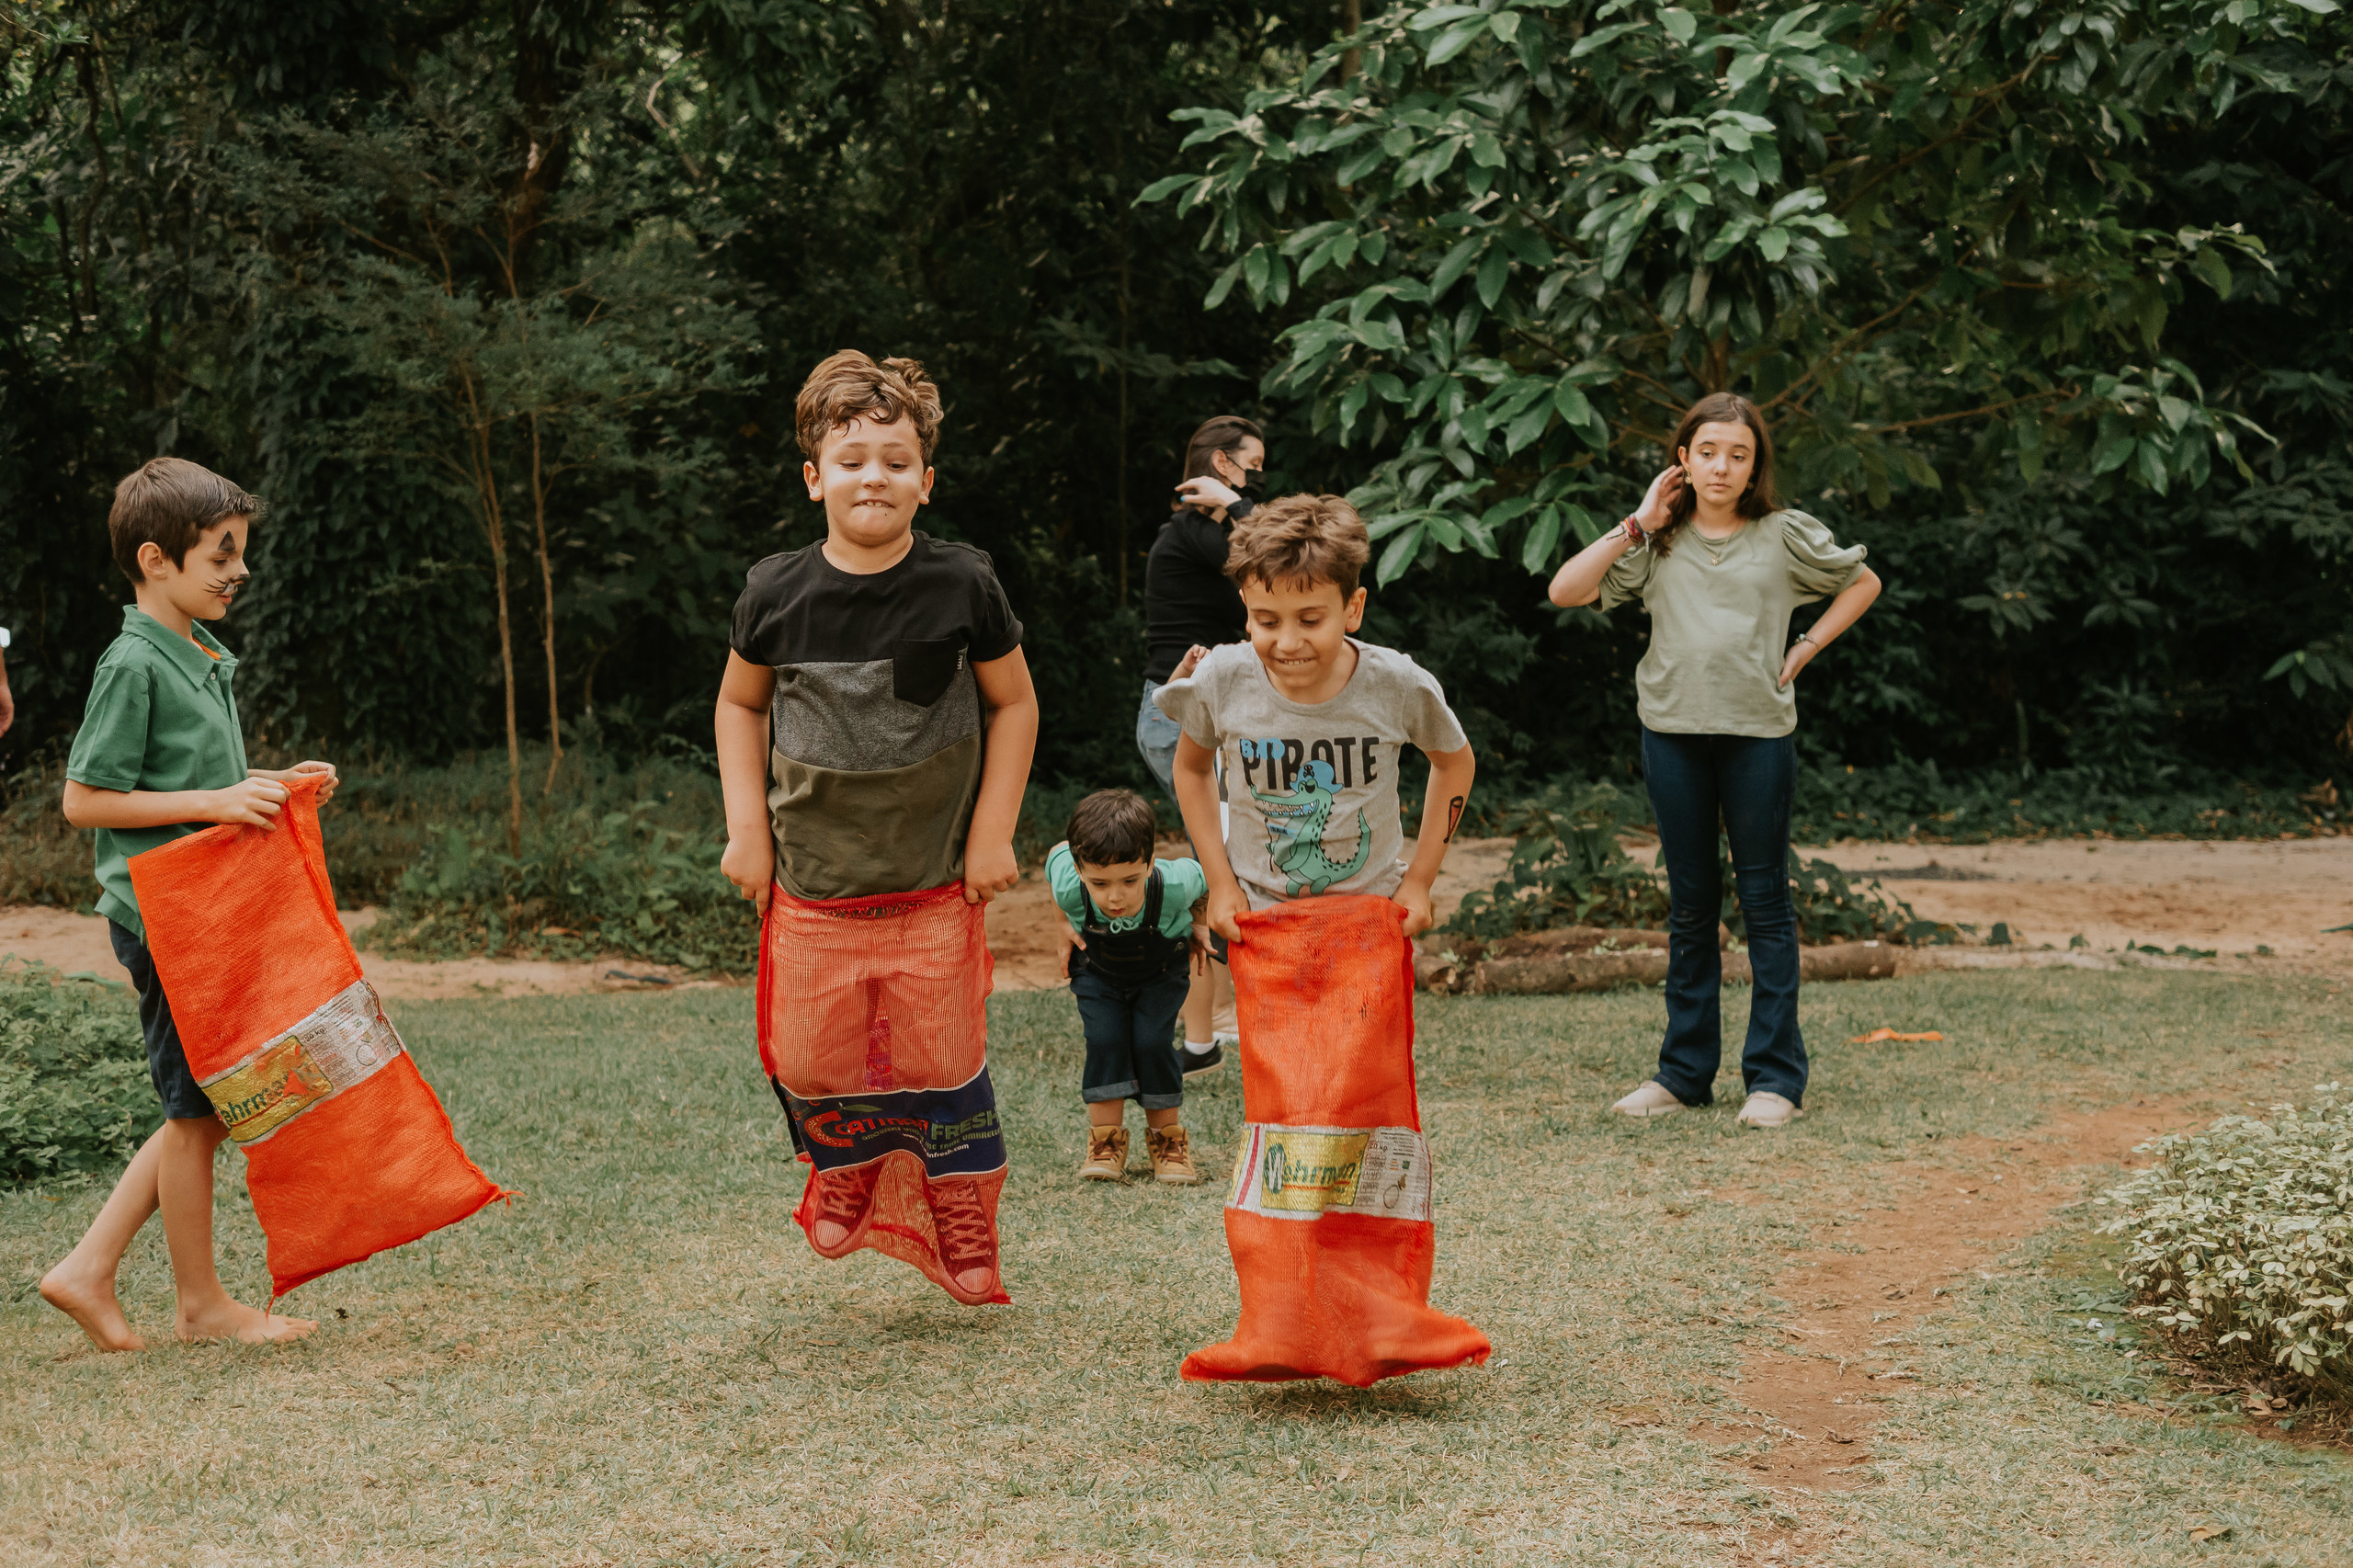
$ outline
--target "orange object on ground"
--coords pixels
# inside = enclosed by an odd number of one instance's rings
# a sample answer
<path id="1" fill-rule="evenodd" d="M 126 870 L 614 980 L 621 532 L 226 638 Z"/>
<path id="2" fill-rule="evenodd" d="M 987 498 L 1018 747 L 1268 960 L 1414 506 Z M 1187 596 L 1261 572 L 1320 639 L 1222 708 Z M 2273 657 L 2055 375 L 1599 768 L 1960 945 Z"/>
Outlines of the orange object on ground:
<path id="1" fill-rule="evenodd" d="M 1386 898 L 1353 895 L 1302 899 L 1240 917 L 1241 941 L 1229 949 L 1241 1031 L 1245 1125 L 1223 1220 L 1241 1289 L 1240 1320 L 1233 1339 L 1188 1356 L 1180 1370 L 1186 1380 L 1276 1381 L 1324 1376 L 1358 1388 L 1403 1373 L 1485 1361 L 1492 1346 L 1481 1330 L 1427 1303 L 1434 1260 L 1431 1161 L 1420 1127 L 1415 1085 L 1412 950 L 1402 931 L 1403 912 Z"/>
<path id="2" fill-rule="evenodd" d="M 193 1074 L 248 1160 L 247 1184 L 267 1243 L 275 1294 L 466 1218 L 504 1193 L 462 1152 L 445 1112 L 381 1011 L 335 912 L 317 823 L 316 782 L 296 782 L 274 829 L 219 824 L 131 858 L 129 867 L 147 939 Z"/>
<path id="3" fill-rule="evenodd" d="M 760 1060 L 786 1108 L 796 1145 L 813 1168 L 794 1217 L 821 1256 L 835 1259 L 868 1246 L 912 1266 L 963 1304 L 1009 1303 L 998 1269 L 995 1216 L 1006 1170 L 1006 1152 L 986 1063 L 986 1000 L 994 982 L 983 904 L 966 903 L 960 882 L 921 892 L 835 900 L 801 900 L 776 888 L 763 926 L 756 1005 Z M 982 1267 L 990 1271 L 985 1290 L 971 1290 L 958 1281 Z"/>
<path id="4" fill-rule="evenodd" d="M 1900 1033 L 1885 1026 L 1863 1036 L 1854 1037 L 1848 1041 L 1851 1045 L 1889 1041 L 1914 1042 L 1941 1042 L 1944 1038 L 1940 1032 Z"/>

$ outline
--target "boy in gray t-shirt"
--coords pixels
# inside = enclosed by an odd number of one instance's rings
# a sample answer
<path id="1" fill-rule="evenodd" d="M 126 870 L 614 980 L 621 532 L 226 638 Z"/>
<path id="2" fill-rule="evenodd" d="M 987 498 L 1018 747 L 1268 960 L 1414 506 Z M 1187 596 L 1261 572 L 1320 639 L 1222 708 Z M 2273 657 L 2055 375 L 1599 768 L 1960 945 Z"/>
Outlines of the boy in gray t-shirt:
<path id="1" fill-rule="evenodd" d="M 1464 809 L 1475 770 L 1472 752 L 1436 679 L 1404 653 L 1355 641 L 1367 597 L 1358 579 L 1370 550 L 1362 520 L 1342 497 L 1300 494 L 1263 505 L 1233 530 L 1227 569 L 1244 597 L 1251 643 L 1195 652 L 1154 697 L 1161 710 L 1182 727 L 1175 765 L 1176 792 L 1209 883 L 1207 924 L 1228 941 L 1237 940 L 1236 915 L 1290 899 L 1337 893 L 1385 895 L 1405 910 L 1404 934 L 1414 937 L 1431 924 L 1430 890 Z M 1405 744 L 1427 753 L 1432 769 L 1418 840 L 1406 861 L 1397 781 Z M 1222 758 L 1232 824 L 1221 835 L 1214 764 Z"/>

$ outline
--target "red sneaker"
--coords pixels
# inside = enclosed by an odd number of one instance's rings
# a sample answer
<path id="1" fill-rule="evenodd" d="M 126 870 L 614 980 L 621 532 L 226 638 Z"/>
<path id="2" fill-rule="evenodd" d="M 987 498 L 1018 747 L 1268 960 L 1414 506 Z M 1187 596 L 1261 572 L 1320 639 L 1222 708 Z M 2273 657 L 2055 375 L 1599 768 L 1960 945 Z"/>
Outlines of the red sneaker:
<path id="1" fill-rule="evenodd" d="M 824 1256 L 839 1256 L 864 1221 L 871 1202 L 882 1162 L 877 1160 L 844 1172 L 819 1172 L 815 1176 L 818 1212 L 808 1232 L 813 1247 Z"/>
<path id="2" fill-rule="evenodd" d="M 960 1179 L 930 1184 L 929 1198 L 938 1230 L 941 1262 L 959 1292 L 978 1301 L 994 1293 L 997 1283 L 998 1244 L 994 1222 L 984 1208 L 976 1180 Z"/>

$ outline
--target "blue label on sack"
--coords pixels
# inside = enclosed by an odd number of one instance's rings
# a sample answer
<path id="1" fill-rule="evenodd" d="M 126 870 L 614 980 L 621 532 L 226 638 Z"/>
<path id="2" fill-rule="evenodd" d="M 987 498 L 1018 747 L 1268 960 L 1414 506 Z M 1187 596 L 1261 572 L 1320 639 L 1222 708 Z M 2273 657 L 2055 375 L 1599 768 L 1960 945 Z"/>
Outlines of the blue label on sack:
<path id="1" fill-rule="evenodd" d="M 962 1085 L 946 1089 L 873 1091 L 807 1099 L 787 1093 L 786 1105 L 802 1146 L 818 1170 L 829 1171 L 862 1165 L 892 1152 L 909 1152 L 924 1161 L 929 1179 L 983 1174 L 1004 1168 L 1006 1158 L 991 1081 L 986 1067 Z"/>

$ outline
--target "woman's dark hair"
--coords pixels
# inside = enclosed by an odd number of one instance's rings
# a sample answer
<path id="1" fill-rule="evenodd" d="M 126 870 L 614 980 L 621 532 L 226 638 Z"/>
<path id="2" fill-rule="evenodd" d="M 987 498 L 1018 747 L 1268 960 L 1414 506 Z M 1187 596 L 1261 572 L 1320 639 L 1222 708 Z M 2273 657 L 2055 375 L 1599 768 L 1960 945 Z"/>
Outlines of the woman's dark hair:
<path id="1" fill-rule="evenodd" d="M 1110 866 L 1152 860 L 1156 834 L 1156 816 L 1151 804 L 1133 790 L 1113 789 L 1096 791 L 1082 799 L 1071 815 L 1064 835 L 1073 857 L 1080 865 Z"/>
<path id="2" fill-rule="evenodd" d="M 1773 444 L 1761 413 L 1751 401 L 1735 393 L 1717 392 L 1699 399 L 1683 415 L 1669 444 L 1670 460 L 1678 460 L 1699 427 L 1710 423 L 1745 424 L 1755 439 L 1754 465 L 1748 487 L 1735 502 L 1735 512 L 1744 518 L 1757 518 L 1781 508 L 1774 473 Z M 1649 547 L 1662 557 L 1671 552 L 1674 536 L 1687 524 L 1696 509 L 1696 489 L 1688 477 L 1670 510 L 1669 522 L 1652 538 Z"/>
<path id="3" fill-rule="evenodd" d="M 1265 441 L 1260 428 L 1253 422 L 1238 415 L 1218 415 L 1204 422 L 1191 436 L 1187 446 L 1184 467 L 1179 482 L 1214 474 L 1211 456 L 1221 451 L 1233 460 L 1245 440 L 1254 438 Z"/>

